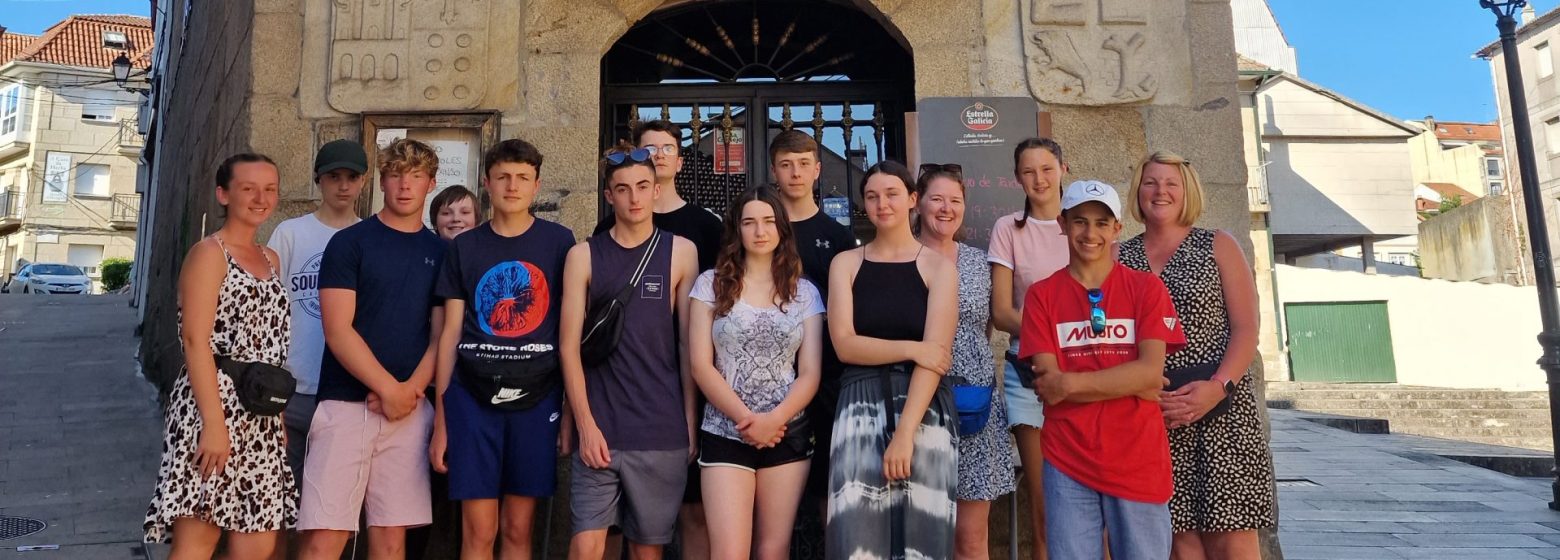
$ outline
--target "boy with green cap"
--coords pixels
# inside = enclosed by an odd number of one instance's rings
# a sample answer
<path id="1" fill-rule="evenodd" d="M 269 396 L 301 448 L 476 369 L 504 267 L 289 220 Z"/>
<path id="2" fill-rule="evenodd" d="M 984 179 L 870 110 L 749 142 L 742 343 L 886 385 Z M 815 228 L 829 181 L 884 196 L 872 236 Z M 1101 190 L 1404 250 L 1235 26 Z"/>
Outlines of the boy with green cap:
<path id="1" fill-rule="evenodd" d="M 317 153 L 314 165 L 314 179 L 322 201 L 315 212 L 280 222 L 266 244 L 279 255 L 280 274 L 288 291 L 292 331 L 287 365 L 298 382 L 297 392 L 283 413 L 287 436 L 287 459 L 296 480 L 300 480 L 307 436 L 317 403 L 316 394 L 325 339 L 321 320 L 318 287 L 318 275 L 325 247 L 335 233 L 358 222 L 355 205 L 365 183 L 366 154 L 361 145 L 349 140 L 335 140 L 322 146 Z"/>

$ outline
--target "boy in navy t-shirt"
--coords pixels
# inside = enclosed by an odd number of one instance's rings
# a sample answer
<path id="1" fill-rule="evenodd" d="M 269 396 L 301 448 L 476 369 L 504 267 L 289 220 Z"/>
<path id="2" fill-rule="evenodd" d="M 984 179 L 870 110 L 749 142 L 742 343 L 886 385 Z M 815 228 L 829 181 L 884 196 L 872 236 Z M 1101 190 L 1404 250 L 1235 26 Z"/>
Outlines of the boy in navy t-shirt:
<path id="1" fill-rule="evenodd" d="M 447 244 L 422 225 L 422 210 L 437 173 L 438 155 L 425 143 L 404 139 L 393 142 L 379 154 L 379 172 L 385 207 L 378 213 L 334 235 L 325 250 L 319 276 L 321 309 L 327 347 L 321 366 L 318 407 L 311 425 L 299 507 L 300 559 L 339 559 L 350 535 L 359 528 L 359 512 L 366 513 L 370 554 L 379 558 L 403 549 L 406 529 L 431 523 L 427 447 L 434 411 L 423 399 L 423 391 L 433 379 L 435 347 L 431 331 L 432 290 Z"/>
<path id="2" fill-rule="evenodd" d="M 461 502 L 464 551 L 491 551 L 500 531 L 504 556 L 531 549 L 530 530 L 538 497 L 552 496 L 555 484 L 556 449 L 562 412 L 562 393 L 557 361 L 558 325 L 564 261 L 575 239 L 567 227 L 534 217 L 529 209 L 538 191 L 542 154 L 525 140 L 513 139 L 501 142 L 484 156 L 484 187 L 493 206 L 494 218 L 452 239 L 435 294 L 444 301 L 445 317 L 439 345 L 435 426 L 429 453 L 435 470 L 450 473 L 450 498 Z M 492 382 L 495 374 L 504 378 L 502 383 Z"/>
<path id="3" fill-rule="evenodd" d="M 1120 231 L 1120 199 L 1113 187 L 1098 181 L 1077 181 L 1064 189 L 1061 223 L 1069 241 L 1070 265 L 1027 289 L 1023 309 L 1019 355 L 1032 363 L 1036 395 L 1045 403 L 1043 436 L 1047 547 L 1051 558 L 1102 558 L 1102 533 L 1108 529 L 1110 557 L 1122 559 L 1168 559 L 1171 547 L 1171 526 L 1168 504 L 1172 490 L 1167 431 L 1156 400 L 1165 383 L 1163 369 L 1165 356 L 1185 346 L 1185 337 L 1166 287 L 1156 276 L 1124 267 L 1114 260 L 1111 249 Z"/>

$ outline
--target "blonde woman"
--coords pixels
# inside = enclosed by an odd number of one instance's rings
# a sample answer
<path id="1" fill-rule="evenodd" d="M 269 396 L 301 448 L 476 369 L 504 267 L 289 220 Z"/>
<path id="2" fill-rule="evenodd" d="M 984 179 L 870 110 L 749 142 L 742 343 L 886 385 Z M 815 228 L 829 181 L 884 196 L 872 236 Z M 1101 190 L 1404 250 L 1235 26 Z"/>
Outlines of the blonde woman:
<path id="1" fill-rule="evenodd" d="M 1272 494 L 1273 468 L 1260 422 L 1249 369 L 1255 357 L 1258 333 L 1258 304 L 1252 272 L 1235 238 L 1229 232 L 1195 227 L 1205 196 L 1197 173 L 1188 160 L 1170 152 L 1159 150 L 1139 163 L 1127 198 L 1132 216 L 1145 226 L 1145 232 L 1121 244 L 1120 261 L 1127 267 L 1156 274 L 1167 286 L 1183 326 L 1189 345 L 1166 359 L 1165 369 L 1173 384 L 1161 396 L 1161 407 L 1169 432 L 1175 490 L 1170 505 L 1174 535 L 1172 559 L 1254 560 L 1260 557 L 1257 529 L 1276 526 L 1276 517 Z"/>

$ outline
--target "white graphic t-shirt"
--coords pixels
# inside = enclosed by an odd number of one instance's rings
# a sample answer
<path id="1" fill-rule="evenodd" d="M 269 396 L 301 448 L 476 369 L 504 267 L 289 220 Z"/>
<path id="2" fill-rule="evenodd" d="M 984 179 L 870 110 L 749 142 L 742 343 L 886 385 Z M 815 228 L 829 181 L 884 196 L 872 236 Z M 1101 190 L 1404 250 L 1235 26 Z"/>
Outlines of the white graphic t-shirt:
<path id="1" fill-rule="evenodd" d="M 297 392 L 312 395 L 317 393 L 321 361 L 325 347 L 325 341 L 321 319 L 318 283 L 318 277 L 324 250 L 331 237 L 340 230 L 324 225 L 312 213 L 280 222 L 266 244 L 278 253 L 281 277 L 288 291 L 292 330 L 287 367 L 298 381 Z"/>
<path id="2" fill-rule="evenodd" d="M 749 409 L 757 413 L 772 411 L 787 395 L 796 375 L 795 362 L 803 337 L 803 325 L 809 317 L 825 312 L 824 304 L 815 286 L 806 279 L 799 279 L 794 300 L 780 307 L 757 308 L 738 298 L 727 315 L 715 318 L 711 327 L 717 368 Z M 709 402 L 705 408 L 701 429 L 716 435 L 740 441 L 741 437 L 734 421 Z M 703 273 L 696 279 L 690 298 L 713 306 L 716 298 L 713 284 L 714 270 Z"/>

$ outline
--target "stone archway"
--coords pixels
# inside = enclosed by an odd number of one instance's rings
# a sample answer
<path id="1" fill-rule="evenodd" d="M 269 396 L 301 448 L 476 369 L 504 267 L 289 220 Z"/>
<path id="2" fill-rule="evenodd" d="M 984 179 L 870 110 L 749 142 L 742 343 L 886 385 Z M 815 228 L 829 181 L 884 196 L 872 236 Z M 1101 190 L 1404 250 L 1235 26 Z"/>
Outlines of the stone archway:
<path id="1" fill-rule="evenodd" d="M 504 136 L 521 136 L 537 144 L 547 155 L 543 202 L 556 202 L 558 220 L 577 231 L 587 231 L 596 218 L 596 159 L 600 142 L 602 57 L 633 25 L 658 9 L 688 3 L 681 0 L 541 0 L 529 3 L 524 10 L 521 43 L 522 55 L 518 111 L 504 114 Z M 981 55 L 980 11 L 956 1 L 856 0 L 847 2 L 882 23 L 911 53 L 915 70 L 914 87 L 916 97 L 971 94 Z"/>

